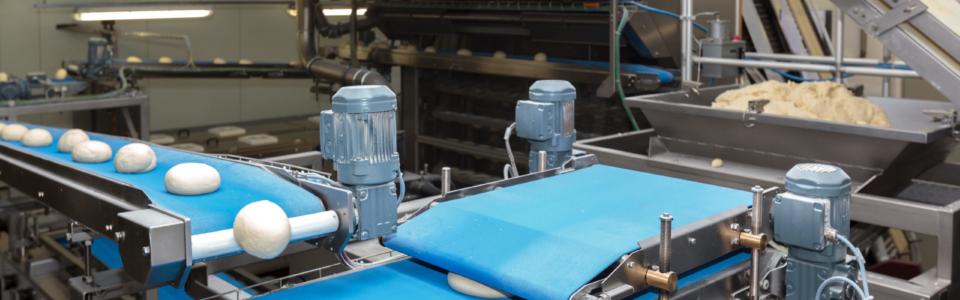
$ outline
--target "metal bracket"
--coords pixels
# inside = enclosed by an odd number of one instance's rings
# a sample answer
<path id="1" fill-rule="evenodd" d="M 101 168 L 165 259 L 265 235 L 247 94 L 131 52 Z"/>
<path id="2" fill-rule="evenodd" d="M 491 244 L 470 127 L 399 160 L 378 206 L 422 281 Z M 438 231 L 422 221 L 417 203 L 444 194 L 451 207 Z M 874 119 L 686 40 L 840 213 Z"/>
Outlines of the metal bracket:
<path id="1" fill-rule="evenodd" d="M 752 128 L 756 126 L 756 118 L 759 114 L 764 112 L 764 106 L 768 104 L 771 100 L 763 99 L 756 100 L 752 100 L 748 102 L 748 109 L 743 112 L 742 120 L 747 128 Z"/>
<path id="2" fill-rule="evenodd" d="M 761 296 L 765 293 L 776 296 L 780 298 L 786 298 L 786 287 L 785 283 L 786 267 L 786 261 L 782 259 L 779 259 L 778 263 L 782 264 L 768 272 L 761 280 Z M 786 257 L 784 255 L 780 258 Z"/>
<path id="3" fill-rule="evenodd" d="M 184 239 L 185 251 L 184 249 L 185 256 L 183 272 L 179 275 L 178 280 L 172 285 L 177 288 L 181 288 L 185 285 L 193 264 L 192 251 L 192 236 L 191 219 L 153 204 L 150 204 L 149 207 L 154 210 L 180 220 L 183 222 L 184 233 L 185 241 Z"/>
<path id="4" fill-rule="evenodd" d="M 925 12 L 928 7 L 919 0 L 908 0 L 892 8 L 887 12 L 866 22 L 863 27 L 866 32 L 871 36 L 875 38 L 881 34 L 918 15 Z"/>

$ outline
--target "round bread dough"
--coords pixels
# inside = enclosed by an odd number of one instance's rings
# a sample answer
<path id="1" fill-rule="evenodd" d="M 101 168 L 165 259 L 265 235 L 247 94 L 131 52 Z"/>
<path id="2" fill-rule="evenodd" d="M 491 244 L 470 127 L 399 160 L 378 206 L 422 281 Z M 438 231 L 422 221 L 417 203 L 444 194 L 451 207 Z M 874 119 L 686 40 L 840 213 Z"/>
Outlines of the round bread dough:
<path id="1" fill-rule="evenodd" d="M 501 51 L 497 51 L 493 54 L 493 58 L 495 58 L 502 59 L 507 57 L 505 52 Z"/>
<path id="2" fill-rule="evenodd" d="M 424 48 L 424 52 L 431 53 L 436 53 L 436 48 L 432 46 L 428 46 Z"/>
<path id="3" fill-rule="evenodd" d="M 252 61 L 247 59 L 241 59 L 238 63 L 241 65 L 252 65 Z"/>
<path id="4" fill-rule="evenodd" d="M 2 133 L 2 131 L 7 125 L 7 124 L 0 122 L 0 133 Z"/>
<path id="5" fill-rule="evenodd" d="M 534 61 L 540 62 L 544 62 L 547 61 L 547 57 L 548 58 L 546 54 L 542 52 L 538 52 L 534 57 Z"/>
<path id="6" fill-rule="evenodd" d="M 267 200 L 263 200 L 246 205 L 236 216 L 233 230 L 234 238 L 244 251 L 256 257 L 263 259 L 270 259 L 279 255 L 290 242 L 291 234 L 291 226 L 288 218 L 284 211 L 276 204 Z"/>
<path id="7" fill-rule="evenodd" d="M 126 60 L 127 63 L 142 63 L 142 59 L 139 58 L 135 56 L 129 56 Z"/>
<path id="8" fill-rule="evenodd" d="M 115 168 L 118 173 L 142 173 L 151 171 L 155 168 L 157 160 L 155 153 L 150 146 L 142 143 L 132 143 L 120 148 L 117 152 L 114 159 L 114 164 Z"/>
<path id="9" fill-rule="evenodd" d="M 711 165 L 712 167 L 717 168 L 721 167 L 723 165 L 723 161 L 721 159 L 717 158 L 713 160 L 712 159 Z"/>
<path id="10" fill-rule="evenodd" d="M 24 134 L 21 140 L 23 146 L 30 147 L 46 147 L 52 144 L 52 136 L 50 132 L 45 129 L 40 128 L 36 128 L 28 131 Z"/>
<path id="11" fill-rule="evenodd" d="M 4 82 L 9 80 L 9 76 L 8 74 L 4 72 L 0 72 L 0 81 L 2 81 Z"/>
<path id="12" fill-rule="evenodd" d="M 472 51 L 468 49 L 464 48 L 463 49 L 459 49 L 457 52 L 457 55 L 468 56 L 472 56 Z"/>
<path id="13" fill-rule="evenodd" d="M 218 190 L 221 182 L 219 173 L 212 167 L 208 165 L 200 163 L 183 163 L 175 166 L 166 173 L 164 181 L 166 189 L 169 193 L 188 196 L 206 194 L 214 192 Z"/>
<path id="14" fill-rule="evenodd" d="M 481 298 L 493 299 L 504 298 L 511 298 L 513 295 L 503 291 L 488 286 L 473 280 L 452 272 L 448 272 L 448 284 L 453 290 L 466 295 Z"/>
<path id="15" fill-rule="evenodd" d="M 174 61 L 170 58 L 165 56 L 161 57 L 158 60 L 159 63 L 171 63 Z"/>
<path id="16" fill-rule="evenodd" d="M 102 163 L 110 160 L 112 156 L 112 148 L 107 144 L 100 141 L 86 141 L 75 145 L 72 151 L 72 158 L 75 162 L 86 163 Z"/>
<path id="17" fill-rule="evenodd" d="M 719 108 L 747 111 L 749 101 L 761 99 L 771 100 L 764 107 L 764 113 L 803 118 L 885 127 L 891 127 L 887 114 L 882 108 L 867 99 L 855 96 L 841 84 L 834 82 L 806 82 L 798 84 L 792 82 L 784 83 L 773 81 L 768 81 L 761 83 L 726 91 L 718 96 L 711 106 Z"/>
<path id="18" fill-rule="evenodd" d="M 62 134 L 58 142 L 58 151 L 64 153 L 72 153 L 72 151 L 77 144 L 90 140 L 88 135 L 84 131 L 80 129 L 71 129 Z"/>
<path id="19" fill-rule="evenodd" d="M 222 58 L 218 58 L 220 57 L 213 59 L 213 64 L 226 64 L 226 61 Z"/>
<path id="20" fill-rule="evenodd" d="M 54 79 L 57 80 L 62 80 L 66 79 L 68 74 L 66 69 L 62 68 L 60 68 L 55 72 Z"/>
<path id="21" fill-rule="evenodd" d="M 0 131 L 0 137 L 5 141 L 20 141 L 23 136 L 29 129 L 23 125 L 19 124 L 9 124 Z"/>

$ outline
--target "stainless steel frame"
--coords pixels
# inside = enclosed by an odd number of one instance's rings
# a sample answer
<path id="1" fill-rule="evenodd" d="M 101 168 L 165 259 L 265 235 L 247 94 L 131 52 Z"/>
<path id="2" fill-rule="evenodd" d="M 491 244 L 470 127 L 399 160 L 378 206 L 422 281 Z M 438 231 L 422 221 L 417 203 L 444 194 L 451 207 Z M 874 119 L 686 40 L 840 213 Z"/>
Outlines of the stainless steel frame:
<path id="1" fill-rule="evenodd" d="M 140 94 L 138 95 L 87 100 L 79 100 L 17 106 L 10 106 L 0 107 L 0 118 L 7 118 L 7 120 L 16 122 L 20 116 L 48 113 L 67 112 L 90 110 L 113 108 L 120 108 L 123 112 L 124 118 L 128 129 L 136 136 L 139 131 L 139 138 L 143 140 L 149 140 L 150 129 L 149 122 L 149 98 L 145 95 Z M 136 107 L 140 122 L 139 124 L 133 124 L 129 111 L 129 107 Z"/>

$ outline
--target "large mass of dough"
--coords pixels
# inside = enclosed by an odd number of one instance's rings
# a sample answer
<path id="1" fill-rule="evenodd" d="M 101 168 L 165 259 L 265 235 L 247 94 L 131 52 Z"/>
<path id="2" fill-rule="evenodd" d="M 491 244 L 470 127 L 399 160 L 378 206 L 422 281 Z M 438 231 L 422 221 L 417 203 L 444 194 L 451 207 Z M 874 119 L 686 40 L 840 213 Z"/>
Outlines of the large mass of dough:
<path id="1" fill-rule="evenodd" d="M 77 162 L 84 163 L 102 163 L 108 161 L 112 158 L 112 148 L 107 144 L 100 141 L 86 141 L 78 144 L 73 147 L 72 154 L 72 159 Z"/>
<path id="2" fill-rule="evenodd" d="M 834 82 L 827 82 L 781 83 L 774 80 L 737 89 L 726 91 L 716 98 L 713 107 L 740 110 L 747 110 L 749 101 L 762 99 L 771 100 L 764 107 L 764 113 L 789 116 L 885 127 L 891 126 L 885 111 L 877 105 L 864 98 L 854 96 L 845 86 Z"/>
<path id="3" fill-rule="evenodd" d="M 114 164 L 115 168 L 118 173 L 142 173 L 151 171 L 155 168 L 157 160 L 155 153 L 152 148 L 145 144 L 141 143 L 131 143 L 120 148 L 117 152 L 114 159 Z"/>
<path id="4" fill-rule="evenodd" d="M 17 124 L 11 124 L 4 127 L 0 133 L 0 138 L 5 141 L 20 141 L 23 136 L 29 129 L 23 125 Z"/>
<path id="5" fill-rule="evenodd" d="M 219 189 L 221 181 L 220 176 L 216 169 L 208 165 L 200 163 L 182 163 L 173 167 L 166 173 L 164 181 L 167 191 L 173 194 L 191 196 L 211 193 Z"/>
<path id="6" fill-rule="evenodd" d="M 88 135 L 84 131 L 80 129 L 71 129 L 62 134 L 58 142 L 58 151 L 64 153 L 72 153 L 74 147 L 78 144 L 90 140 Z"/>
<path id="7" fill-rule="evenodd" d="M 276 204 L 267 200 L 263 200 L 246 205 L 238 214 L 235 219 L 233 231 L 235 240 L 245 252 L 262 259 L 271 259 L 280 254 L 290 242 L 291 234 L 291 226 L 288 218 L 284 211 Z"/>
<path id="8" fill-rule="evenodd" d="M 40 128 L 36 128 L 28 131 L 22 136 L 21 142 L 23 146 L 30 147 L 46 147 L 52 144 L 52 136 L 50 132 L 45 129 Z"/>
<path id="9" fill-rule="evenodd" d="M 492 299 L 507 298 L 513 297 L 512 295 L 506 292 L 488 286 L 458 274 L 452 272 L 448 272 L 448 285 L 454 290 L 462 294 L 480 298 Z"/>

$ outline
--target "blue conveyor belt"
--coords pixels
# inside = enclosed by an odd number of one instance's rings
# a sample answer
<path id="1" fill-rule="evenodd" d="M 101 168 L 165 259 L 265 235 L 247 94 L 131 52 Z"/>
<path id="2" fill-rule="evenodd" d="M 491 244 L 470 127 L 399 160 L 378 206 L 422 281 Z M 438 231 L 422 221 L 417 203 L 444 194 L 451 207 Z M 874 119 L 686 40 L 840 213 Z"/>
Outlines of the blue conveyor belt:
<path id="1" fill-rule="evenodd" d="M 411 300 L 434 299 L 482 299 L 459 293 L 451 289 L 447 283 L 447 276 L 445 272 L 422 265 L 410 260 L 405 260 L 373 268 L 265 295 L 257 299 L 276 299 L 281 300 L 298 299 L 365 300 L 370 299 Z"/>
<path id="2" fill-rule="evenodd" d="M 53 160 L 103 176 L 130 184 L 146 193 L 155 205 L 187 217 L 191 218 L 191 230 L 194 235 L 233 228 L 233 223 L 236 215 L 245 205 L 262 200 L 269 200 L 280 206 L 290 218 L 324 211 L 322 205 L 316 196 L 269 172 L 257 167 L 163 147 L 152 147 L 157 157 L 157 164 L 154 170 L 140 174 L 124 174 L 116 172 L 112 161 L 96 164 L 79 163 L 72 161 L 71 154 L 58 152 L 57 145 L 59 138 L 66 130 L 63 129 L 23 124 L 29 128 L 44 128 L 51 132 L 54 138 L 53 143 L 49 147 L 37 148 L 24 147 L 18 142 L 0 141 L 2 143 L 48 159 Z M 221 177 L 221 185 L 219 190 L 209 194 L 193 196 L 182 196 L 166 192 L 164 178 L 167 171 L 175 165 L 187 162 L 195 162 L 210 165 L 218 171 Z M 130 141 L 89 133 L 90 138 L 109 144 L 114 153 Z"/>
<path id="3" fill-rule="evenodd" d="M 753 197 L 748 192 L 601 165 L 597 165 L 568 173 L 442 203 L 400 226 L 397 234 L 386 239 L 386 246 L 431 264 L 527 299 L 565 299 L 622 256 L 638 248 L 637 241 L 659 235 L 659 215 L 667 212 L 674 216 L 673 227 L 677 228 L 739 206 L 750 205 Z"/>

